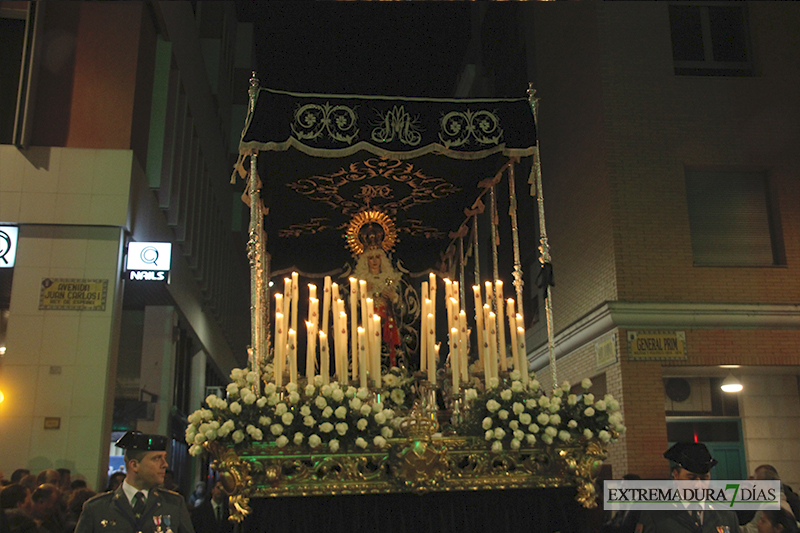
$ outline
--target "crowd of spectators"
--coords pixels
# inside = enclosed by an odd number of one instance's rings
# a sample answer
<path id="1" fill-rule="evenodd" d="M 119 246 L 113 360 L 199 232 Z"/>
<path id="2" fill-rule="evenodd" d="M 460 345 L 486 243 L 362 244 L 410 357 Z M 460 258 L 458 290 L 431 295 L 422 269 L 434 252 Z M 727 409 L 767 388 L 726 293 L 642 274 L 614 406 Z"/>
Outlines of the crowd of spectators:
<path id="1" fill-rule="evenodd" d="M 9 478 L 0 473 L 0 533 L 73 533 L 85 502 L 97 494 L 83 479 L 72 479 L 70 470 L 65 468 L 44 470 L 35 475 L 27 469 L 21 468 L 14 471 Z M 205 483 L 198 482 L 194 492 L 188 498 L 189 509 L 192 510 L 211 501 L 211 496 L 205 489 Z M 125 478 L 125 472 L 115 472 L 110 475 L 104 493 L 117 490 Z M 165 488 L 178 491 L 172 477 L 165 479 Z"/>

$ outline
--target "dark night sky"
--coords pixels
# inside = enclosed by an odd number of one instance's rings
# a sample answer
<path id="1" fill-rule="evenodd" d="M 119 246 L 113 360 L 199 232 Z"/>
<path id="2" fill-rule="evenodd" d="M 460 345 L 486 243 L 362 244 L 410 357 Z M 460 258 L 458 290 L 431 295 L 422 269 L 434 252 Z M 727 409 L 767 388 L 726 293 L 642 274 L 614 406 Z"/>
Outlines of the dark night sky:
<path id="1" fill-rule="evenodd" d="M 370 94 L 401 96 L 452 97 L 470 36 L 469 15 L 470 6 L 466 3 L 414 2 L 253 2 L 239 1 L 238 6 L 240 19 L 254 22 L 257 72 L 263 86 L 279 89 L 302 92 Z"/>

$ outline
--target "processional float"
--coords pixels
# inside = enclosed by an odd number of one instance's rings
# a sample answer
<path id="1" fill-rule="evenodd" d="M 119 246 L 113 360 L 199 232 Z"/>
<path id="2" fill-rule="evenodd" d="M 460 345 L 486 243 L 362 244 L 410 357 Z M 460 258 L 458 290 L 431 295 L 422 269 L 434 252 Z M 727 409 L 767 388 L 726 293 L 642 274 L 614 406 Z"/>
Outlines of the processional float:
<path id="1" fill-rule="evenodd" d="M 586 379 L 582 391 L 558 384 L 553 342 L 550 256 L 546 234 L 536 127 L 537 101 L 531 89 L 527 99 L 436 99 L 300 94 L 260 88 L 254 73 L 236 172 L 247 183 L 243 198 L 250 206 L 248 253 L 250 263 L 252 336 L 247 369 L 233 369 L 225 398 L 209 395 L 203 408 L 190 415 L 186 436 L 192 455 L 208 452 L 231 498 L 232 518 L 240 521 L 248 514 L 250 497 L 448 491 L 575 486 L 577 500 L 587 507 L 595 505 L 594 481 L 610 444 L 624 429 L 618 403 L 612 397 L 594 398 Z M 528 249 L 538 247 L 539 276 L 544 295 L 553 390 L 545 392 L 528 368 L 521 235 L 517 211 L 525 200 L 527 212 L 538 212 L 538 242 L 528 239 Z M 516 195 L 516 168 L 529 169 L 530 197 Z M 510 234 L 513 253 L 503 255 L 498 244 Z M 513 297 L 506 298 L 501 277 L 512 278 Z M 341 252 L 349 248 L 356 265 L 340 264 Z M 480 252 L 489 249 L 492 268 L 481 268 Z M 506 257 L 512 265 L 505 271 L 500 265 Z M 267 252 L 268 243 L 280 251 L 274 255 Z"/>

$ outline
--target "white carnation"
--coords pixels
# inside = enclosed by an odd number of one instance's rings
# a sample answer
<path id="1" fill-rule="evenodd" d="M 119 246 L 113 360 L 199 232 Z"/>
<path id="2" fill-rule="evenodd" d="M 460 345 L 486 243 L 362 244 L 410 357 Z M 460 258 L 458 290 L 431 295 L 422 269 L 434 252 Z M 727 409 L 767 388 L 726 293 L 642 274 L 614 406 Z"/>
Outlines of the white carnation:
<path id="1" fill-rule="evenodd" d="M 379 435 L 374 437 L 373 442 L 373 443 L 376 447 L 381 448 L 385 447 L 386 443 L 386 440 L 381 436 Z"/>
<path id="2" fill-rule="evenodd" d="M 502 442 L 503 441 L 497 440 L 492 444 L 491 450 L 495 453 L 499 453 L 501 452 L 503 448 Z"/>
<path id="3" fill-rule="evenodd" d="M 528 413 L 521 413 L 519 416 L 519 422 L 524 425 L 528 425 L 531 423 L 532 419 L 531 415 Z"/>
<path id="4" fill-rule="evenodd" d="M 507 401 L 509 401 L 512 397 L 512 391 L 509 389 L 504 389 L 501 393 L 500 395 L 502 400 Z"/>
<path id="5" fill-rule="evenodd" d="M 340 447 L 340 442 L 336 439 L 332 439 L 328 444 L 330 451 L 334 453 L 338 451 Z"/>
<path id="6" fill-rule="evenodd" d="M 244 440 L 245 436 L 244 432 L 241 430 L 235 430 L 231 436 L 233 441 L 237 444 L 242 442 Z"/>
<path id="7" fill-rule="evenodd" d="M 320 446 L 321 442 L 322 442 L 320 437 L 315 434 L 313 434 L 308 437 L 308 442 L 310 447 L 313 448 Z"/>
<path id="8" fill-rule="evenodd" d="M 301 445 L 304 439 L 304 435 L 300 432 L 296 432 L 294 436 L 293 441 L 295 445 Z"/>
<path id="9" fill-rule="evenodd" d="M 274 436 L 278 436 L 282 434 L 283 432 L 283 426 L 280 424 L 274 424 L 270 426 L 270 431 Z"/>
<path id="10" fill-rule="evenodd" d="M 363 449 L 367 447 L 367 441 L 361 437 L 358 437 L 355 442 L 356 446 Z"/>
<path id="11" fill-rule="evenodd" d="M 333 424 L 329 422 L 325 422 L 320 425 L 320 431 L 324 433 L 330 433 L 334 428 Z"/>
<path id="12" fill-rule="evenodd" d="M 485 417 L 482 422 L 482 428 L 485 430 L 491 429 L 493 424 L 491 418 L 489 417 Z"/>
<path id="13" fill-rule="evenodd" d="M 281 419 L 282 423 L 288 426 L 292 423 L 294 416 L 291 412 L 285 412 L 281 417 Z"/>
<path id="14" fill-rule="evenodd" d="M 281 435 L 281 436 L 277 438 L 275 442 L 278 447 L 284 447 L 288 444 L 289 440 L 285 435 Z"/>

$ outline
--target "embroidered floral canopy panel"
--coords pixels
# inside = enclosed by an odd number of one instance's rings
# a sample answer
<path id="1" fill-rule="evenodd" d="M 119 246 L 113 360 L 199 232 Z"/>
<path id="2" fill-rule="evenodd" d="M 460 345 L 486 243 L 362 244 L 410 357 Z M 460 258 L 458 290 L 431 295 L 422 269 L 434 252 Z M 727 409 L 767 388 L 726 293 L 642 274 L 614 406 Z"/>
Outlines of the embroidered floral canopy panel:
<path id="1" fill-rule="evenodd" d="M 495 177 L 511 157 L 523 161 L 517 174 L 527 177 L 531 157 L 536 152 L 536 131 L 528 99 L 435 99 L 303 94 L 260 88 L 241 139 L 240 153 L 247 154 L 259 151 L 259 173 L 263 184 L 262 197 L 269 212 L 264 220 L 275 271 L 293 267 L 305 272 L 326 272 L 338 269 L 350 259 L 342 236 L 352 216 L 368 208 L 377 208 L 394 219 L 398 235 L 396 253 L 411 271 L 421 271 L 434 266 L 467 218 L 464 211 L 474 208 L 487 180 Z M 525 185 L 520 196 L 530 202 Z"/>

